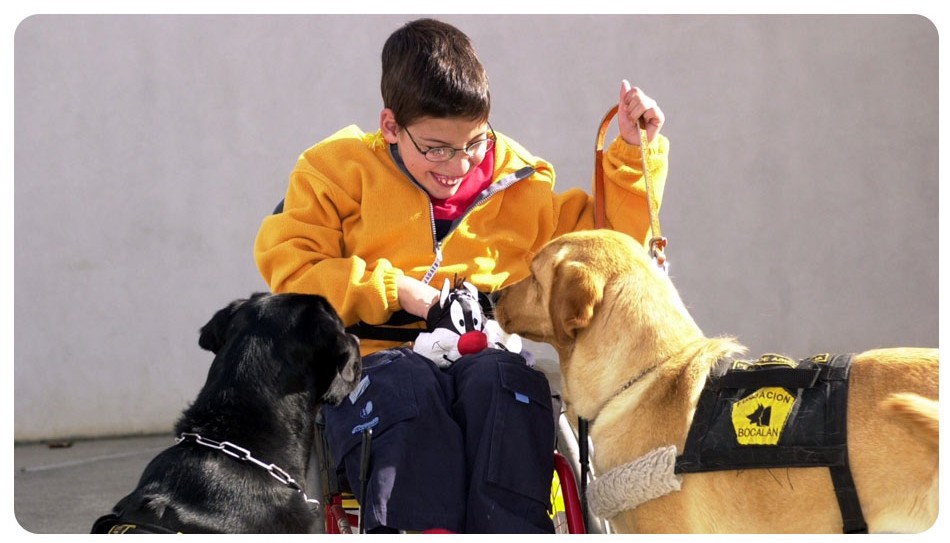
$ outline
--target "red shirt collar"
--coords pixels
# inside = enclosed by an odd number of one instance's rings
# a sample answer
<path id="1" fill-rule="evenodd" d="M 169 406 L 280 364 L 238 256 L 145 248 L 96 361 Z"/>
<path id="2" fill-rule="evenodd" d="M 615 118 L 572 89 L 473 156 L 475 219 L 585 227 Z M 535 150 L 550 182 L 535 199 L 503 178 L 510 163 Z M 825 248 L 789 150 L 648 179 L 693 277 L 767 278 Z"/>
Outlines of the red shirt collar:
<path id="1" fill-rule="evenodd" d="M 494 148 L 462 181 L 458 191 L 448 199 L 441 200 L 430 197 L 433 207 L 435 220 L 454 220 L 464 213 L 476 199 L 480 193 L 492 183 L 492 177 L 494 169 Z"/>

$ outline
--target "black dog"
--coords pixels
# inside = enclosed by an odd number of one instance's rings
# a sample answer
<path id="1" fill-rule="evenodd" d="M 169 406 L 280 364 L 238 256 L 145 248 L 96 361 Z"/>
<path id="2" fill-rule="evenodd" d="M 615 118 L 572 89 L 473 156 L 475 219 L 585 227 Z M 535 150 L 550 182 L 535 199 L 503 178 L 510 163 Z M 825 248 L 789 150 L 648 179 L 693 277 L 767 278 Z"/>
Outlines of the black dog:
<path id="1" fill-rule="evenodd" d="M 337 404 L 354 388 L 362 371 L 357 338 L 345 332 L 340 318 L 325 299 L 316 295 L 258 293 L 220 309 L 201 330 L 199 346 L 216 354 L 205 384 L 193 404 L 186 409 L 174 428 L 180 442 L 162 452 L 148 464 L 135 490 L 117 503 L 112 512 L 96 521 L 92 533 L 287 533 L 308 531 L 316 518 L 316 505 L 308 500 L 301 486 L 312 449 L 314 421 L 321 402 Z"/>

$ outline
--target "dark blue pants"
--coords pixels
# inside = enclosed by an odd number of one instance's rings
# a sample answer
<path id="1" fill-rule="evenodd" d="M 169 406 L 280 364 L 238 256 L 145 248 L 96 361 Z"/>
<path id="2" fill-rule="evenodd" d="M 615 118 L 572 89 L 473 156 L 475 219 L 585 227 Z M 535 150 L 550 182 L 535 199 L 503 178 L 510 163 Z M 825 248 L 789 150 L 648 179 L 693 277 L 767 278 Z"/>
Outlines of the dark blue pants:
<path id="1" fill-rule="evenodd" d="M 467 533 L 549 533 L 554 531 L 548 513 L 553 470 L 554 428 L 549 386 L 545 375 L 526 366 L 521 355 L 492 349 L 463 357 L 443 371 L 426 358 L 405 348 L 371 354 L 364 361 L 364 378 L 360 388 L 338 406 L 324 407 L 328 441 L 332 456 L 345 468 L 349 482 L 363 508 L 365 528 L 369 531 L 381 526 L 410 531 L 438 528 Z M 359 469 L 363 428 L 373 428 L 371 463 L 367 496 L 360 495 Z"/>

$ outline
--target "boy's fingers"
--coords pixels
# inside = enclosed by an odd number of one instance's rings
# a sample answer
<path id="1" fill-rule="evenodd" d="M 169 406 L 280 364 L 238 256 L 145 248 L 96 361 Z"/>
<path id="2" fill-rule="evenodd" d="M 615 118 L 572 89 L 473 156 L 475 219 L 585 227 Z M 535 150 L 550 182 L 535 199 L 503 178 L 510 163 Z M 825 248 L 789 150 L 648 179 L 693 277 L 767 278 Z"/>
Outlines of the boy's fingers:
<path id="1" fill-rule="evenodd" d="M 626 104 L 626 95 L 632 89 L 630 82 L 625 79 L 622 82 L 620 95 L 619 102 L 623 108 Z"/>

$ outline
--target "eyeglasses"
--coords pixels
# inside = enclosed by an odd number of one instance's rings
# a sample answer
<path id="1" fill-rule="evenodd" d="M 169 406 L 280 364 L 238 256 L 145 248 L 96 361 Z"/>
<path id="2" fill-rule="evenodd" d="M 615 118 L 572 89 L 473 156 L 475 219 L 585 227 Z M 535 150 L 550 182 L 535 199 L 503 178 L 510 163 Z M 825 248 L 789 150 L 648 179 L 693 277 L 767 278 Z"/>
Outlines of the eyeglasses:
<path id="1" fill-rule="evenodd" d="M 424 155 L 426 159 L 432 162 L 443 162 L 452 159 L 459 150 L 464 153 L 470 158 L 477 155 L 486 153 L 493 148 L 496 136 L 489 122 L 488 124 L 490 136 L 485 139 L 476 141 L 463 148 L 455 148 L 448 146 L 431 147 L 427 149 L 422 149 L 415 141 L 413 137 L 406 127 L 403 127 L 413 144 L 420 154 Z"/>

